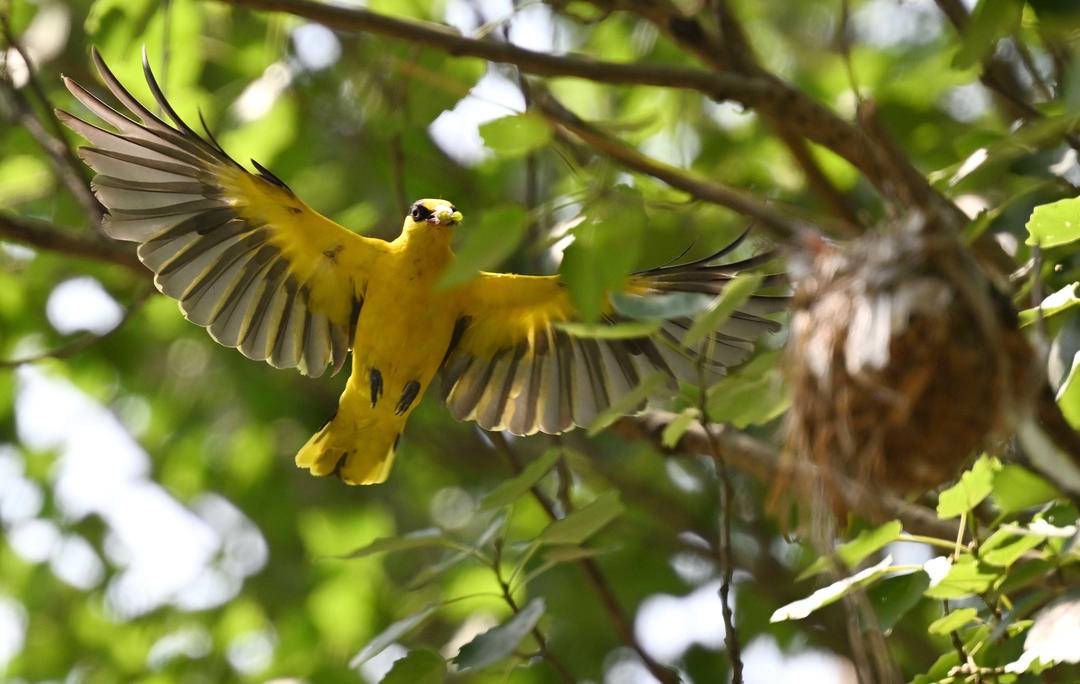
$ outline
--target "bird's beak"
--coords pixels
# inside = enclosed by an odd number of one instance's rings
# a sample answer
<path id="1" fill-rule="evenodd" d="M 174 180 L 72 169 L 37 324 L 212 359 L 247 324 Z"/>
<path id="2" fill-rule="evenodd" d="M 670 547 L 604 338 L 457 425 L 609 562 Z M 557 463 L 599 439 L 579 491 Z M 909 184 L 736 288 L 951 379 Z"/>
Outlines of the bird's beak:
<path id="1" fill-rule="evenodd" d="M 440 225 L 453 224 L 459 223 L 463 218 L 461 212 L 453 210 L 449 205 L 441 204 L 435 208 L 431 219 L 428 220 Z"/>

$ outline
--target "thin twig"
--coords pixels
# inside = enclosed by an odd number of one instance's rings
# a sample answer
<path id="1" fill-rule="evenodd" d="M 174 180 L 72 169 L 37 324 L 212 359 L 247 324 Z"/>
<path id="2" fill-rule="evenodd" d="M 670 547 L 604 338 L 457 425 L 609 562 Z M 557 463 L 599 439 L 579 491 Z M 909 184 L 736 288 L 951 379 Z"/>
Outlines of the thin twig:
<path id="1" fill-rule="evenodd" d="M 0 212 L 0 240 L 8 240 L 32 247 L 119 265 L 143 277 L 148 277 L 152 275 L 139 261 L 133 250 L 128 249 L 118 243 L 79 235 L 70 230 L 45 221 Z"/>
<path id="2" fill-rule="evenodd" d="M 391 131 L 389 143 L 391 167 L 391 181 L 397 210 L 403 214 L 408 213 L 409 199 L 406 183 L 407 175 L 405 150 L 402 132 L 409 122 L 408 78 L 403 78 L 399 76 L 391 83 L 383 86 L 391 105 L 397 113 L 396 118 L 401 122 Z M 412 53 L 407 63 L 400 67 L 405 75 L 412 72 L 420 56 L 420 51 L 418 47 Z"/>
<path id="3" fill-rule="evenodd" d="M 716 464 L 720 483 L 721 503 L 720 539 L 718 548 L 721 564 L 721 579 L 720 592 L 722 615 L 725 628 L 725 643 L 728 653 L 732 674 L 732 684 L 743 684 L 743 665 L 740 642 L 736 632 L 730 594 L 733 583 L 734 563 L 732 548 L 732 536 L 733 504 L 734 492 L 727 463 L 712 430 L 710 421 L 706 420 L 702 425 L 714 460 Z M 700 407 L 701 415 L 706 416 L 705 393 L 703 388 L 700 392 Z"/>
<path id="4" fill-rule="evenodd" d="M 949 634 L 952 645 L 958 656 L 961 668 L 966 668 L 970 671 L 974 678 L 972 681 L 976 684 L 982 684 L 983 682 L 979 669 L 972 656 L 967 652 L 958 632 L 955 628 Z M 950 605 L 948 600 L 944 598 L 943 605 L 944 613 L 947 615 L 950 611 Z"/>
<path id="5" fill-rule="evenodd" d="M 9 369 L 50 359 L 66 359 L 76 355 L 117 332 L 131 320 L 154 291 L 153 287 L 145 286 L 138 292 L 121 319 L 114 327 L 101 334 L 86 333 L 61 345 L 56 348 L 21 358 L 6 360 L 0 359 L 0 369 Z"/>
<path id="6" fill-rule="evenodd" d="M 1034 120 L 1043 118 L 1043 113 L 1031 104 L 1027 94 L 1013 72 L 1010 64 L 994 52 L 990 52 L 983 60 L 980 81 L 1010 106 L 1010 114 L 1019 118 Z M 970 15 L 962 0 L 935 0 L 940 10 L 952 23 L 958 34 L 963 34 L 970 23 Z M 1074 149 L 1080 151 L 1080 137 L 1067 131 L 1063 136 L 1067 143 Z M 1040 83 L 1041 77 L 1031 62 L 1028 67 L 1035 83 Z M 1014 40 L 1023 63 L 1027 50 L 1018 39 Z M 1042 85 L 1049 94 L 1049 89 Z"/>
<path id="7" fill-rule="evenodd" d="M 566 666 L 554 654 L 548 644 L 547 640 L 539 626 L 534 626 L 531 632 L 537 644 L 540 655 L 546 660 L 562 681 L 572 684 L 577 681 Z M 510 585 L 502 575 L 501 566 L 501 544 L 496 543 L 492 567 L 501 590 L 502 597 L 515 616 L 519 613 L 520 609 L 510 590 Z"/>
<path id="8" fill-rule="evenodd" d="M 719 72 L 732 72 L 749 77 L 764 78 L 779 82 L 778 78 L 761 67 L 740 23 L 726 0 L 716 0 L 715 5 L 719 35 L 714 37 L 707 32 L 694 17 L 684 17 L 675 4 L 649 3 L 632 3 L 625 8 L 649 21 L 684 49 L 694 54 Z M 832 182 L 812 154 L 792 117 L 763 112 L 763 117 L 802 169 L 807 182 L 817 195 L 825 200 L 839 220 L 834 226 L 840 236 L 855 236 L 864 231 L 857 215 L 845 196 Z M 599 6 L 610 9 L 607 4 L 600 2 Z"/>
<path id="9" fill-rule="evenodd" d="M 778 79 L 659 64 L 606 62 L 579 55 L 557 55 L 528 50 L 509 44 L 466 37 L 443 25 L 392 17 L 358 7 L 346 7 L 308 0 L 221 0 L 227 4 L 270 11 L 286 12 L 313 20 L 343 31 L 370 32 L 426 46 L 452 55 L 478 57 L 494 62 L 514 64 L 523 72 L 535 75 L 576 77 L 603 83 L 626 85 L 647 85 L 695 90 L 717 100 L 732 100 L 774 117 L 787 119 L 793 131 L 832 150 L 858 168 L 877 186 L 883 178 L 874 146 L 864 133 L 803 92 Z"/>
<path id="10" fill-rule="evenodd" d="M 34 112 L 34 108 L 22 92 L 4 76 L 0 75 L 0 88 L 15 118 L 22 124 L 52 161 L 53 170 L 59 180 L 79 203 L 92 225 L 99 231 L 103 212 L 102 207 L 89 188 L 89 171 L 77 158 L 68 142 L 62 125 L 54 114 L 53 107 L 37 77 L 36 66 L 14 34 L 5 15 L 0 12 L 0 29 L 6 42 L 21 56 L 28 74 L 28 86 L 44 113 L 43 117 L 49 124 L 51 131 L 46 129 Z"/>
<path id="11" fill-rule="evenodd" d="M 660 664 L 647 653 L 635 635 L 628 618 L 596 563 L 591 558 L 583 558 L 576 561 L 610 619 L 620 640 L 635 652 L 652 675 L 663 684 L 678 684 L 679 678 L 673 671 Z M 499 454 L 505 459 L 515 475 L 522 471 L 523 466 L 517 455 L 511 448 L 501 433 L 487 433 Z M 552 521 L 559 519 L 554 505 L 537 486 L 533 486 L 530 493 Z"/>

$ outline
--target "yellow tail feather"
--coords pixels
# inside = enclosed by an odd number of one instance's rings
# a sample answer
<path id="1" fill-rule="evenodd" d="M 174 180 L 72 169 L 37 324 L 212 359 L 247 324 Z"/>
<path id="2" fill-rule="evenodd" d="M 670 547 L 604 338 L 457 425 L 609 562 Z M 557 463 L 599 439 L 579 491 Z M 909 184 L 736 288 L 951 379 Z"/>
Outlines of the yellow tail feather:
<path id="1" fill-rule="evenodd" d="M 353 485 L 377 484 L 386 480 L 394 461 L 397 443 L 400 436 L 400 426 L 385 426 L 373 421 L 363 424 L 343 419 L 340 414 L 309 439 L 296 455 L 295 462 L 298 467 L 309 469 L 312 475 L 324 476 L 336 473 L 346 484 Z"/>

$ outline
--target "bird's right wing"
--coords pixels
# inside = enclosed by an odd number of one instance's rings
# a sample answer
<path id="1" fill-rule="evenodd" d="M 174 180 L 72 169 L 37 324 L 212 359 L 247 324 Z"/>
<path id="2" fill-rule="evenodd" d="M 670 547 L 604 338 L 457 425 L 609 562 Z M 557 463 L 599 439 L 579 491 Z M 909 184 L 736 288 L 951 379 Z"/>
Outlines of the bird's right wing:
<path id="1" fill-rule="evenodd" d="M 183 122 L 164 97 L 143 55 L 144 73 L 159 108 L 176 124 L 171 126 L 138 102 L 116 79 L 95 49 L 92 57 L 109 91 L 129 112 L 123 115 L 70 79 L 63 80 L 74 97 L 115 130 L 110 131 L 58 110 L 60 120 L 94 145 L 80 149 L 80 156 L 97 172 L 91 187 L 109 211 L 104 228 L 112 238 L 138 243 L 138 258 L 154 272 L 157 289 L 178 300 L 187 319 L 207 328 L 215 341 L 277 367 L 296 367 L 310 376 L 320 376 L 330 363 L 336 372 L 345 361 L 368 276 L 387 249 L 385 242 L 356 235 L 311 209 L 274 175 L 253 161 L 259 174 L 252 174 L 231 159 L 210 135 L 206 141 Z"/>
<path id="2" fill-rule="evenodd" d="M 484 273 L 463 287 L 460 326 L 443 368 L 444 391 L 452 416 L 464 420 L 473 420 L 487 430 L 509 430 L 512 434 L 561 433 L 575 426 L 587 426 L 602 412 L 627 395 L 652 375 L 664 376 L 673 392 L 679 380 L 697 384 L 702 380 L 711 384 L 731 367 L 750 357 L 757 339 L 780 328 L 778 323 L 765 317 L 784 309 L 789 298 L 781 295 L 754 294 L 701 343 L 689 348 L 683 341 L 693 322 L 686 313 L 662 312 L 655 331 L 617 338 L 582 334 L 570 324 L 581 321 L 559 277 Z M 622 294 L 653 300 L 680 292 L 706 296 L 719 295 L 740 272 L 771 260 L 774 256 L 768 252 L 735 262 L 719 263 L 746 237 L 745 233 L 721 251 L 697 261 L 652 269 L 631 275 Z M 600 321 L 601 326 L 627 322 L 610 302 Z"/>

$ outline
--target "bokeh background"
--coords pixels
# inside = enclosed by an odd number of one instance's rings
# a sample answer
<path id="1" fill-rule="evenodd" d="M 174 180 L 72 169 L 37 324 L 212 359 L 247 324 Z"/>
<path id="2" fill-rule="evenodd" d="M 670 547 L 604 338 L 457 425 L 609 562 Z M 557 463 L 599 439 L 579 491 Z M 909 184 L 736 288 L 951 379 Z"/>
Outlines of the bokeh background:
<path id="1" fill-rule="evenodd" d="M 345 376 L 317 381 L 255 363 L 215 344 L 121 259 L 0 241 L 0 359 L 58 355 L 0 369 L 0 680 L 76 682 L 381 681 L 395 660 L 419 648 L 453 657 L 462 644 L 514 614 L 498 583 L 551 518 L 533 495 L 490 509 L 487 496 L 522 466 L 558 448 L 563 460 L 537 487 L 558 517 L 614 491 L 623 508 L 576 552 L 537 552 L 522 574 L 551 566 L 513 593 L 518 608 L 541 596 L 547 611 L 539 624 L 549 649 L 576 680 L 612 683 L 656 681 L 648 663 L 677 668 L 690 682 L 724 682 L 727 669 L 719 597 L 719 491 L 712 459 L 666 453 L 652 442 L 614 434 L 507 439 L 452 420 L 433 392 L 414 414 L 388 484 L 363 489 L 309 476 L 292 465 L 294 451 L 332 414 Z M 54 105 L 79 111 L 59 81 L 61 72 L 102 93 L 87 56 L 94 44 L 130 90 L 147 99 L 138 52 L 144 46 L 174 107 L 193 123 L 201 112 L 226 151 L 268 166 L 312 206 L 357 232 L 392 239 L 408 204 L 417 197 L 446 197 L 466 215 L 461 237 L 477 264 L 530 273 L 556 272 L 581 222 L 599 227 L 575 247 L 574 288 L 599 290 L 628 271 L 707 253 L 745 229 L 748 220 L 600 157 L 535 116 L 505 118 L 526 110 L 530 93 L 516 69 L 370 34 L 344 34 L 299 18 L 192 0 L 0 0 L 10 31 L 34 64 L 34 78 L 15 46 L 0 44 L 0 70 L 7 82 L 0 121 L 0 212 L 45 222 L 77 240 L 95 241 L 94 222 L 30 132 L 17 93 L 47 128 L 46 113 L 30 92 L 36 83 Z M 955 60 L 962 45 L 944 13 L 930 0 L 731 2 L 761 63 L 848 118 L 862 95 L 873 95 L 880 117 L 918 168 L 952 182 L 948 192 L 972 212 L 995 206 L 994 227 L 1016 248 L 1032 205 L 1060 195 L 1059 179 L 1079 183 L 1075 160 L 1050 144 L 969 176 L 960 165 L 979 149 L 1007 147 L 1010 123 L 981 82 L 979 59 Z M 715 102 L 696 92 L 553 77 L 545 85 L 562 103 L 655 159 L 799 208 L 807 216 L 874 224 L 888 213 L 858 170 L 823 147 L 803 147 L 800 161 L 768 121 L 736 104 Z M 734 600 L 749 682 L 854 682 L 844 614 L 838 604 L 799 622 L 768 623 L 773 610 L 814 590 L 814 582 L 795 578 L 815 556 L 799 538 L 781 532 L 793 518 L 788 500 L 770 503 L 771 484 L 735 471 Z M 575 51 L 614 61 L 694 66 L 698 61 L 644 17 L 595 3 L 492 0 L 369 0 L 369 10 L 450 25 L 464 34 L 547 52 Z M 783 335 L 766 341 L 752 363 L 722 382 L 709 397 L 710 416 L 766 439 L 774 434 L 787 400 L 776 366 Z M 898 668 L 908 677 L 927 670 L 952 642 L 925 627 L 943 613 L 940 601 L 913 602 L 888 639 Z M 456 675 L 461 681 L 536 682 L 567 679 L 541 657 L 530 635 L 498 664 Z M 389 625 L 435 602 L 438 609 L 371 659 L 352 668 L 349 660 Z M 918 565 L 937 553 L 923 544 L 890 544 L 895 564 Z M 397 550 L 350 559 L 339 557 L 381 538 L 398 538 Z M 851 208 L 836 218 L 835 202 L 806 178 L 813 167 Z M 1045 30 L 1029 5 L 1017 35 Z M 694 403 L 689 393 L 657 404 L 678 411 Z M 1038 73 L 1053 71 L 1053 54 L 1036 52 Z M 401 535 L 424 531 L 443 542 L 400 541 Z M 740 254 L 766 247 L 757 232 Z"/>

